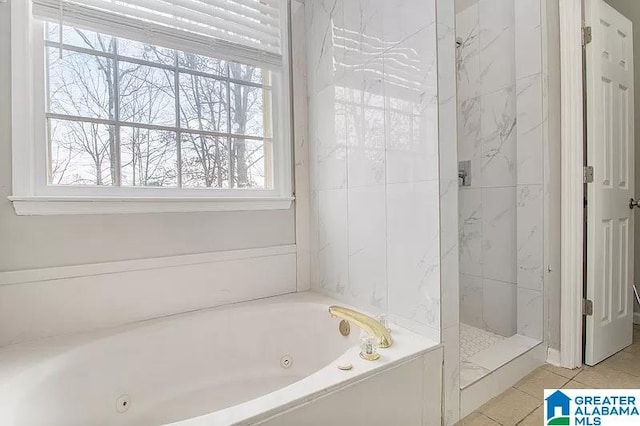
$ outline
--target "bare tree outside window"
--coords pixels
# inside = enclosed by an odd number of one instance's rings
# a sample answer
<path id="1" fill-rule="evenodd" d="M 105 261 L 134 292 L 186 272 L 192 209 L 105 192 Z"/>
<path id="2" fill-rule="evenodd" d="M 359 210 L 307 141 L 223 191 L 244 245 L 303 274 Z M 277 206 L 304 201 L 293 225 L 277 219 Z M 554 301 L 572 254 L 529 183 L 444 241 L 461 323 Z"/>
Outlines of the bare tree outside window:
<path id="1" fill-rule="evenodd" d="M 250 66 L 150 45 L 69 27 L 63 27 L 63 45 L 58 44 L 58 25 L 48 23 L 46 40 L 49 160 L 49 183 L 53 185 L 79 185 L 152 187 L 216 188 L 220 189 L 243 188 L 268 189 L 272 187 L 271 166 L 271 88 L 269 71 Z"/>

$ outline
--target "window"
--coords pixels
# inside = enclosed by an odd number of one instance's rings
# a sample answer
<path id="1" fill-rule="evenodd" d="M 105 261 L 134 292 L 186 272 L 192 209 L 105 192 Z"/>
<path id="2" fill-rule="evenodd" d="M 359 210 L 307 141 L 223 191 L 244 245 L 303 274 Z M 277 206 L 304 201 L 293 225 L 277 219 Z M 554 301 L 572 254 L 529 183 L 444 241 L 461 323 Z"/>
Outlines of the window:
<path id="1" fill-rule="evenodd" d="M 14 170 L 14 205 L 19 214 L 227 210 L 250 208 L 287 208 L 292 200 L 290 185 L 289 110 L 286 57 L 257 49 L 257 54 L 245 45 L 227 46 L 225 39 L 204 40 L 208 47 L 203 49 L 196 44 L 198 34 L 187 33 L 195 40 L 183 43 L 168 36 L 154 38 L 145 27 L 142 37 L 133 30 L 119 31 L 117 24 L 109 31 L 97 21 L 94 25 L 77 26 L 75 19 L 55 20 L 48 17 L 50 2 L 59 5 L 60 0 L 33 0 L 33 11 L 42 10 L 43 19 L 12 11 L 12 19 L 26 19 L 31 26 L 31 77 L 29 111 L 32 124 L 16 131 L 31 139 L 29 150 L 20 145 L 13 162 L 22 170 Z M 14 65 L 14 87 L 27 83 Z M 241 0 L 241 11 L 253 11 L 243 5 L 274 3 Z M 116 19 L 133 19 L 128 7 L 118 5 L 127 13 Z M 250 42 L 254 45 L 261 39 L 251 32 Z M 78 0 L 70 3 L 94 3 L 100 0 Z M 216 49 L 214 43 L 223 43 L 224 48 Z M 81 5 L 68 9 L 76 13 Z M 18 53 L 14 43 L 12 58 Z M 194 49 L 179 49 L 183 44 Z M 234 42 L 241 38 L 226 37 Z"/>
<path id="2" fill-rule="evenodd" d="M 63 45 L 58 42 L 59 25 L 48 23 L 46 47 L 48 154 L 48 184 L 53 185 L 86 185 L 136 187 L 239 188 L 269 189 L 273 187 L 271 168 L 265 166 L 271 159 L 271 99 L 270 70 L 159 47 L 74 28 L 63 27 Z"/>

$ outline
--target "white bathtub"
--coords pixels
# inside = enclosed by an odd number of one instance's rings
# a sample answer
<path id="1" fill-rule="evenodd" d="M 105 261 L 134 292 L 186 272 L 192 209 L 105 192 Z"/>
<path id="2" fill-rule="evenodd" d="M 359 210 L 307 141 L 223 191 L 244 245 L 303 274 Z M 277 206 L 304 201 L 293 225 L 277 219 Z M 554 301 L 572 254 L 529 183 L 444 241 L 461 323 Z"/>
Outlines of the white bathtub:
<path id="1" fill-rule="evenodd" d="M 330 318 L 326 307 L 337 302 L 312 293 L 299 293 L 167 317 L 108 330 L 8 347 L 0 350 L 0 426 L 62 425 L 67 426 L 132 425 L 155 425 L 173 423 L 180 426 L 249 424 L 310 425 L 325 422 L 310 411 L 332 400 L 326 397 L 349 389 L 357 396 L 372 390 L 374 406 L 351 410 L 352 414 L 340 417 L 347 424 L 365 411 L 376 410 L 375 395 L 380 393 L 367 384 L 369 379 L 376 386 L 385 388 L 388 373 L 389 390 L 396 389 L 395 394 L 406 392 L 421 392 L 417 401 L 422 404 L 409 414 L 399 401 L 385 414 L 372 415 L 383 424 L 390 418 L 401 420 L 395 424 L 430 424 L 428 410 L 438 410 L 435 390 L 426 389 L 427 383 L 440 374 L 437 356 L 427 356 L 437 346 L 432 342 L 398 327 L 393 329 L 394 345 L 381 351 L 382 358 L 374 363 L 360 359 L 357 346 L 359 331 L 353 327 L 350 337 L 343 337 L 338 330 L 338 320 Z M 349 401 L 340 396 L 339 401 L 349 407 L 359 403 L 352 395 Z M 336 364 L 353 363 L 352 371 L 340 371 Z M 422 376 L 406 389 L 399 389 L 417 375 Z M 339 414 L 330 406 L 321 410 L 328 415 Z M 280 364 L 284 356 L 291 360 L 287 369 Z M 426 365 L 432 357 L 434 366 Z"/>

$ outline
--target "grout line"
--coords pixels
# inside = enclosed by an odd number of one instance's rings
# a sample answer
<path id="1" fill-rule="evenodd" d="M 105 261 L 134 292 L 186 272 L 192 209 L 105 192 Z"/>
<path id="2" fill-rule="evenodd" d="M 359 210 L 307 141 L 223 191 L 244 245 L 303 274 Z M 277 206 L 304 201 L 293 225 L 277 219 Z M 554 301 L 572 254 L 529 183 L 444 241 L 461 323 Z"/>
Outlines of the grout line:
<path id="1" fill-rule="evenodd" d="M 480 413 L 484 416 L 488 418 L 499 425 L 504 426 L 504 424 L 495 419 L 488 415 L 483 413 Z"/>
<path id="2" fill-rule="evenodd" d="M 503 426 L 508 426 L 510 425 L 505 425 L 499 421 L 481 410 L 481 409 L 497 399 L 502 397 L 504 394 L 510 390 L 513 390 L 524 394 L 528 396 L 532 396 L 531 395 L 512 386 L 500 394 L 490 400 L 480 407 L 475 411 L 487 417 L 497 423 Z M 532 411 L 521 419 L 518 423 L 525 419 Z M 541 406 L 542 404 L 536 406 L 534 410 Z"/>
<path id="3" fill-rule="evenodd" d="M 583 381 L 577 380 L 577 378 L 580 374 L 580 372 L 577 376 L 572 379 L 573 381 L 577 381 L 576 382 L 586 386 L 591 386 L 587 384 L 582 382 Z"/>
<path id="4" fill-rule="evenodd" d="M 537 406 L 522 419 L 516 423 L 518 424 L 516 425 L 521 425 L 525 420 L 539 408 L 544 404 L 542 402 L 541 404 Z"/>

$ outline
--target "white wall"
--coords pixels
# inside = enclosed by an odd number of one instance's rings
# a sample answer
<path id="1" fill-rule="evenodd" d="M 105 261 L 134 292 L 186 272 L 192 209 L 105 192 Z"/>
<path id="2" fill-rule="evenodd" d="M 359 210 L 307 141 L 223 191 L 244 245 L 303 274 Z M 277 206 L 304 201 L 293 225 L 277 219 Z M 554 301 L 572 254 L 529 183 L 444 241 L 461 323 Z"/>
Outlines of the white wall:
<path id="1" fill-rule="evenodd" d="M 138 260 L 10 272 L 0 272 L 0 346 L 64 334 L 69 334 L 116 326 L 167 315 L 289 293 L 296 292 L 296 246 L 284 246 Z"/>
<path id="2" fill-rule="evenodd" d="M 225 212 L 182 214 L 159 214 L 92 216 L 16 216 L 12 206 L 6 197 L 11 193 L 10 45 L 10 2 L 23 0 L 11 0 L 0 4 L 0 69 L 0 271 L 4 271 L 142 258 L 291 244 L 295 242 L 294 219 L 294 210 L 255 212 Z"/>
<path id="3" fill-rule="evenodd" d="M 307 29 L 309 117 L 311 161 L 312 250 L 311 281 L 314 288 L 329 295 L 375 312 L 388 312 L 393 319 L 414 330 L 438 339 L 440 331 L 440 282 L 437 69 L 436 48 L 435 1 L 405 0 L 316 0 L 306 4 Z"/>

